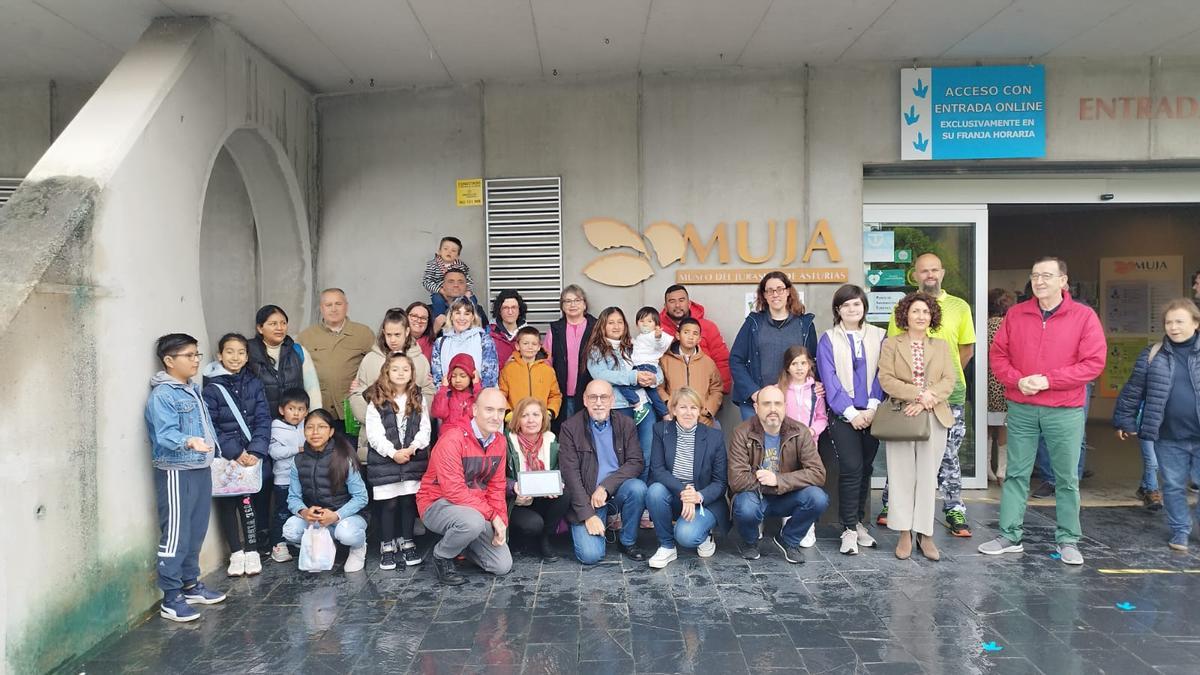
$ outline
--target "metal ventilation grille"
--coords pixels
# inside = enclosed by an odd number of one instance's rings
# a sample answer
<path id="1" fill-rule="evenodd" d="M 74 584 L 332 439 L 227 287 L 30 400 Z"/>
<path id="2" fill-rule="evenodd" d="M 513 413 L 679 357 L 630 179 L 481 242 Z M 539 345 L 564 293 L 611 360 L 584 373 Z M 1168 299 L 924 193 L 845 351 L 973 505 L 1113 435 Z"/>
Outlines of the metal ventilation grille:
<path id="1" fill-rule="evenodd" d="M 0 178 L 0 207 L 4 206 L 9 200 L 20 184 L 23 179 L 19 178 Z"/>
<path id="2" fill-rule="evenodd" d="M 487 256 L 487 284 L 489 304 L 501 290 L 517 290 L 528 305 L 527 322 L 544 328 L 548 323 L 560 317 L 559 298 L 562 288 L 561 177 L 487 179 L 485 183 L 486 242 Z"/>

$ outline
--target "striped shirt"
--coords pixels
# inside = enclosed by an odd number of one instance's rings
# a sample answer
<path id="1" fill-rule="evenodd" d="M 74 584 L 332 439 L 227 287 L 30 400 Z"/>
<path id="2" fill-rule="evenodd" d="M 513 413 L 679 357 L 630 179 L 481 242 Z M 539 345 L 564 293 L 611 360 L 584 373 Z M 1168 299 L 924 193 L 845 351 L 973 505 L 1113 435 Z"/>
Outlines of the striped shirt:
<path id="1" fill-rule="evenodd" d="M 682 482 L 686 484 L 694 482 L 694 459 L 696 426 L 686 430 L 676 423 L 677 440 L 674 464 L 672 468 L 672 474 Z"/>

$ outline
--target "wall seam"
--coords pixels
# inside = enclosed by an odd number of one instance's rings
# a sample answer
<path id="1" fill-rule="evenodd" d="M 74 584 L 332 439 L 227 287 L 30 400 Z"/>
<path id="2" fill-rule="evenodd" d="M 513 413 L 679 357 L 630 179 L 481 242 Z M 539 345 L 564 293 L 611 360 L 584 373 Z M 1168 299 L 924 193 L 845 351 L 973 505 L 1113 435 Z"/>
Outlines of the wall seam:
<path id="1" fill-rule="evenodd" d="M 637 230 L 640 234 L 644 233 L 644 188 L 645 172 L 643 147 L 644 139 L 643 129 L 644 125 L 644 108 L 643 104 L 644 88 L 644 78 L 643 74 L 639 68 L 636 78 L 635 126 L 636 144 L 637 180 L 635 185 L 637 212 Z M 646 284 L 641 284 L 642 304 L 647 304 Z"/>

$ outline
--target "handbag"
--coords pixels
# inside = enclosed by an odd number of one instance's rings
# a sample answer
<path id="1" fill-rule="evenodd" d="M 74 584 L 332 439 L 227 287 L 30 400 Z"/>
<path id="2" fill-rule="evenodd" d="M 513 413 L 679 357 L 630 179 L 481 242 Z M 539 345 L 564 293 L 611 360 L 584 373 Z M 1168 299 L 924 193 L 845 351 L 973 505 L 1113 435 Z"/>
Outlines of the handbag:
<path id="1" fill-rule="evenodd" d="M 302 571 L 314 572 L 327 571 L 333 568 L 336 549 L 333 539 L 328 528 L 314 523 L 309 523 L 302 536 L 301 541 L 298 568 Z"/>
<path id="2" fill-rule="evenodd" d="M 930 411 L 924 410 L 914 416 L 909 416 L 904 413 L 904 407 L 910 402 L 891 398 L 878 406 L 869 431 L 876 439 L 886 441 L 925 441 L 929 439 L 931 431 L 930 420 Z"/>
<path id="3" fill-rule="evenodd" d="M 253 466 L 246 467 L 233 460 L 229 460 L 219 456 L 214 457 L 210 469 L 212 481 L 212 496 L 217 497 L 242 496 L 259 493 L 262 487 L 262 471 L 263 463 L 261 459 Z M 237 406 L 226 389 L 221 384 L 214 384 L 226 400 L 248 442 L 252 436 Z"/>

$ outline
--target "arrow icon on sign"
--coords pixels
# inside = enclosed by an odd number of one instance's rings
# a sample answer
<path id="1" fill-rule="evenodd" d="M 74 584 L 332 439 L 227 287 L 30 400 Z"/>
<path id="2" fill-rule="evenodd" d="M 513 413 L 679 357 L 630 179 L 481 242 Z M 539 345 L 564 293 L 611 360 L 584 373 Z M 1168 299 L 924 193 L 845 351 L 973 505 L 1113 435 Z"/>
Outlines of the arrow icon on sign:
<path id="1" fill-rule="evenodd" d="M 910 105 L 910 110 L 903 114 L 906 124 L 910 126 L 914 124 L 920 119 L 920 115 L 915 111 L 915 105 Z"/>
<path id="2" fill-rule="evenodd" d="M 917 140 L 912 143 L 913 147 L 920 152 L 925 152 L 927 148 L 929 143 L 929 139 L 924 139 L 922 133 L 918 132 Z"/>
<path id="3" fill-rule="evenodd" d="M 918 97 L 924 99 L 928 93 L 929 87 L 926 85 L 924 85 L 922 79 L 919 78 L 917 82 L 917 86 L 912 89 L 912 92 Z"/>

